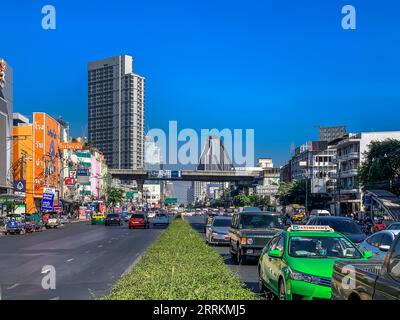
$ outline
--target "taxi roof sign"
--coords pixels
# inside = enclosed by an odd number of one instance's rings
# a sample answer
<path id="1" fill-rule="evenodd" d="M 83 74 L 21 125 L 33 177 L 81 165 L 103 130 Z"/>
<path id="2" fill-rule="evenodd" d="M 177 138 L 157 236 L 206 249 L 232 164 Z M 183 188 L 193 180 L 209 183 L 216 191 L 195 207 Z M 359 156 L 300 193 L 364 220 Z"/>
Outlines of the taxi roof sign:
<path id="1" fill-rule="evenodd" d="M 325 231 L 334 232 L 334 229 L 329 226 L 319 225 L 291 225 L 291 227 L 287 230 L 290 231 Z"/>

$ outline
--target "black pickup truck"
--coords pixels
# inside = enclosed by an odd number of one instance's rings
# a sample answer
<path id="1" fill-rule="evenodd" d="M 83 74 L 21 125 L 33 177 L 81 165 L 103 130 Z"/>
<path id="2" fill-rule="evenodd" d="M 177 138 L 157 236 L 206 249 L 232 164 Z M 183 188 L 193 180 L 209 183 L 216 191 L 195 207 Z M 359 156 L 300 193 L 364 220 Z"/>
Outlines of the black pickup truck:
<path id="1" fill-rule="evenodd" d="M 242 264 L 246 262 L 247 258 L 251 257 L 259 259 L 262 250 L 275 234 L 283 229 L 284 225 L 280 214 L 271 212 L 250 212 L 244 211 L 239 213 L 235 213 L 232 218 L 232 223 L 229 231 L 230 245 L 230 251 L 232 258 L 236 260 L 238 264 Z"/>
<path id="2" fill-rule="evenodd" d="M 373 260 L 351 264 L 338 260 L 335 263 L 333 271 L 332 284 L 332 299 L 337 300 L 400 300 L 400 235 L 398 235 L 384 259 L 383 263 L 378 261 L 374 262 Z"/>

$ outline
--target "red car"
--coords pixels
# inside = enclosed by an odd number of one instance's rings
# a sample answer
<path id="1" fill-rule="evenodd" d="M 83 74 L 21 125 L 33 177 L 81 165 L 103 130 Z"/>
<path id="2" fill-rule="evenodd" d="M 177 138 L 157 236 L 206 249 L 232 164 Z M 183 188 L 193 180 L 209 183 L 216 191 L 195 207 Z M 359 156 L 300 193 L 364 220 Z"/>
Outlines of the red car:
<path id="1" fill-rule="evenodd" d="M 146 229 L 149 229 L 150 227 L 150 223 L 146 214 L 142 213 L 135 213 L 131 215 L 129 222 L 129 229 L 135 228 L 138 227 L 142 227 Z"/>

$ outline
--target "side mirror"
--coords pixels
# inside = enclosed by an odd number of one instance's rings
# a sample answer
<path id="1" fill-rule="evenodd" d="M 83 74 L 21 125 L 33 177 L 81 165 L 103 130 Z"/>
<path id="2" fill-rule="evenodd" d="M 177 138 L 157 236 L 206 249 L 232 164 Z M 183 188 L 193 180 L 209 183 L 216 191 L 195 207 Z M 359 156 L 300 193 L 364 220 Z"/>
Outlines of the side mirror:
<path id="1" fill-rule="evenodd" d="M 379 245 L 379 250 L 385 252 L 389 251 L 390 250 L 390 246 L 388 245 L 381 245 L 380 247 Z"/>
<path id="2" fill-rule="evenodd" d="M 279 249 L 275 249 L 271 250 L 267 252 L 268 256 L 275 258 L 282 258 L 283 254 Z"/>
<path id="3" fill-rule="evenodd" d="M 363 254 L 364 258 L 369 259 L 373 257 L 373 253 L 371 251 L 365 250 L 364 249 Z"/>

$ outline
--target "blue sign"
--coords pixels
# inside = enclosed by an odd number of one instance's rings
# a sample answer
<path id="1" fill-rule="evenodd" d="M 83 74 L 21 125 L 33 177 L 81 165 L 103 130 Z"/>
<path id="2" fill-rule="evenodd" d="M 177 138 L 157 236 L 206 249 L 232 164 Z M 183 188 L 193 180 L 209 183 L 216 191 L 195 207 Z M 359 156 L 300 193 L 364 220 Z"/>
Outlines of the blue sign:
<path id="1" fill-rule="evenodd" d="M 86 169 L 78 169 L 76 173 L 77 176 L 89 176 L 89 170 L 85 168 Z"/>
<path id="2" fill-rule="evenodd" d="M 41 210 L 44 211 L 53 211 L 54 209 L 54 194 L 50 193 L 43 193 L 43 196 L 41 204 Z"/>
<path id="3" fill-rule="evenodd" d="M 372 205 L 372 196 L 368 194 L 364 196 L 364 205 L 368 207 Z"/>
<path id="4" fill-rule="evenodd" d="M 171 171 L 171 178 L 180 179 L 181 177 L 181 171 Z"/>
<path id="5" fill-rule="evenodd" d="M 26 191 L 26 180 L 15 180 L 14 183 L 14 190 L 19 193 L 25 193 Z"/>

